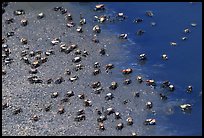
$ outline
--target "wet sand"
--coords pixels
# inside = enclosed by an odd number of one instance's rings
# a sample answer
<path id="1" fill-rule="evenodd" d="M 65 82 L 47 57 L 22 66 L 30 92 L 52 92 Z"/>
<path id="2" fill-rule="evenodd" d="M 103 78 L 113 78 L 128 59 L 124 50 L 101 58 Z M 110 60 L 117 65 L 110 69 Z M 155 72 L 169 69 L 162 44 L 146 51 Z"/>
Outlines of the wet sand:
<path id="1" fill-rule="evenodd" d="M 144 120 L 149 117 L 156 118 L 157 114 L 155 115 L 145 108 L 146 101 L 151 101 L 155 104 L 152 110 L 159 111 L 163 110 L 160 106 L 164 104 L 155 90 L 148 87 L 143 83 L 141 84 L 137 83 L 136 76 L 130 75 L 124 76 L 121 72 L 121 68 L 120 63 L 126 62 L 125 50 L 116 46 L 121 44 L 117 37 L 107 30 L 103 29 L 103 24 L 101 24 L 102 30 L 98 36 L 100 43 L 96 44 L 91 41 L 93 34 L 92 27 L 99 23 L 93 22 L 95 12 L 91 9 L 83 8 L 87 3 L 54 3 L 50 4 L 42 3 L 41 4 L 35 3 L 11 3 L 5 8 L 6 12 L 2 16 L 2 36 L 5 36 L 7 32 L 14 31 L 15 35 L 8 38 L 6 43 L 11 50 L 11 56 L 15 61 L 9 65 L 2 66 L 8 73 L 2 77 L 2 102 L 8 102 L 10 106 L 2 111 L 2 135 L 131 135 L 132 132 L 136 132 L 139 135 L 158 135 L 155 131 L 158 125 L 152 126 L 147 126 L 143 125 Z M 43 81 L 49 78 L 55 80 L 61 76 L 66 80 L 60 84 L 31 84 L 26 80 L 30 75 L 28 71 L 30 67 L 21 61 L 20 53 L 20 52 L 29 46 L 29 50 L 41 50 L 45 51 L 51 49 L 55 51 L 55 54 L 48 57 L 48 61 L 37 68 L 39 72 L 37 74 Z M 84 69 L 77 71 L 73 70 L 75 63 L 70 61 L 75 57 L 74 51 L 69 54 L 61 53 L 59 45 L 52 46 L 50 43 L 53 38 L 60 38 L 61 42 L 77 44 L 80 50 L 86 50 L 90 54 L 86 57 L 82 57 L 80 64 L 85 65 Z M 62 6 L 67 8 L 69 12 L 73 15 L 73 21 L 78 24 L 79 22 L 80 11 L 88 23 L 82 26 L 84 32 L 80 33 L 76 32 L 76 27 L 71 28 L 67 28 L 64 16 L 58 12 L 51 10 L 56 6 Z M 98 129 L 96 108 L 101 109 L 106 109 L 112 107 L 121 113 L 122 119 L 115 120 L 114 115 L 110 115 L 106 121 L 104 121 L 105 128 L 104 132 Z M 104 90 L 101 94 L 94 94 L 90 84 L 95 81 L 100 81 Z M 75 113 L 80 109 L 84 109 L 85 113 L 86 119 L 80 122 L 74 122 Z M 86 97 L 92 101 L 92 107 L 84 107 L 83 100 L 79 99 L 76 95 L 84 93 Z M 93 65 L 97 60 L 101 65 L 101 74 L 94 76 L 92 74 L 93 70 Z M 74 92 L 74 96 L 69 98 L 67 103 L 60 104 L 60 100 L 64 97 L 65 93 L 71 90 Z M 21 8 L 25 10 L 26 15 L 14 16 L 13 11 Z M 115 68 L 111 70 L 111 73 L 106 73 L 105 65 L 109 63 L 115 64 Z M 117 89 L 112 91 L 108 88 L 112 81 L 116 81 L 119 85 Z M 110 101 L 105 101 L 105 95 L 111 91 L 115 97 Z M 126 120 L 129 115 L 135 120 L 132 126 L 128 126 Z M 28 19 L 28 25 L 23 28 L 20 24 L 20 20 L 25 18 Z M 22 107 L 22 112 L 13 116 L 12 111 L 17 107 Z M 121 130 L 116 130 L 115 125 L 120 122 L 124 123 L 124 128 Z M 28 45 L 21 45 L 20 40 L 23 36 L 28 39 Z M 5 25 L 5 20 L 9 18 L 14 18 L 14 23 L 9 25 Z M 74 82 L 68 81 L 69 77 L 75 75 L 79 76 L 78 80 Z M 52 105 L 51 109 L 48 113 L 44 111 L 44 106 L 49 103 Z M 129 78 L 133 81 L 130 85 L 124 85 L 122 80 Z M 30 119 L 33 114 L 39 115 L 39 119 L 36 123 Z M 66 109 L 64 114 L 58 114 L 57 109 L 62 106 Z M 51 92 L 59 91 L 59 96 L 56 98 L 51 98 Z M 102 56 L 99 53 L 100 48 L 106 48 L 106 55 Z M 41 12 L 45 13 L 45 18 L 37 19 L 37 15 Z M 67 68 L 71 70 L 71 76 L 63 74 Z M 133 97 L 133 92 L 140 92 L 140 98 Z M 128 100 L 128 104 L 123 104 L 123 100 Z"/>

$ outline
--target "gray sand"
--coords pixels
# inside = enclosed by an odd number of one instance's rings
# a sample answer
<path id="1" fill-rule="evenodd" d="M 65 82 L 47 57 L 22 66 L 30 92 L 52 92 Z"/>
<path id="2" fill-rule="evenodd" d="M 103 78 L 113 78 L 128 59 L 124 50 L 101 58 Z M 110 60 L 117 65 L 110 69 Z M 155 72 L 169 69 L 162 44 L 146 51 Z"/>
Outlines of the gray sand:
<path id="1" fill-rule="evenodd" d="M 102 24 L 102 31 L 98 36 L 100 43 L 96 44 L 91 41 L 93 35 L 92 28 L 96 23 L 92 21 L 95 14 L 92 9 L 82 8 L 87 4 L 74 3 L 54 3 L 50 4 L 42 3 L 9 3 L 2 17 L 2 35 L 5 36 L 7 32 L 14 31 L 16 35 L 8 38 L 6 43 L 11 50 L 11 56 L 14 60 L 13 64 L 2 66 L 7 72 L 6 76 L 2 76 L 2 102 L 8 102 L 10 106 L 2 111 L 2 131 L 3 135 L 131 135 L 132 132 L 136 132 L 139 135 L 156 135 L 156 130 L 157 126 L 144 126 L 143 123 L 147 116 L 157 118 L 152 113 L 145 108 L 145 103 L 150 100 L 155 104 L 152 110 L 158 111 L 162 110 L 160 107 L 163 101 L 160 100 L 157 92 L 144 84 L 138 84 L 136 81 L 136 76 L 130 75 L 124 76 L 121 72 L 121 68 L 129 68 L 119 66 L 127 61 L 125 50 L 121 47 L 117 47 L 121 43 L 116 36 L 104 29 Z M 29 50 L 41 50 L 45 51 L 51 49 L 55 51 L 55 55 L 49 56 L 47 62 L 38 67 L 38 71 L 37 75 L 44 80 L 51 78 L 55 81 L 57 77 L 61 76 L 66 80 L 60 84 L 29 84 L 27 79 L 30 75 L 28 71 L 30 67 L 20 60 L 20 52 L 29 46 Z M 86 67 L 78 72 L 73 70 L 75 63 L 70 61 L 75 57 L 74 52 L 67 54 L 60 52 L 59 45 L 51 46 L 50 41 L 56 37 L 66 43 L 70 42 L 78 45 L 80 50 L 85 50 L 89 52 L 89 56 L 83 57 L 80 63 Z M 66 22 L 63 15 L 52 10 L 55 6 L 60 6 L 62 5 L 67 8 L 69 12 L 73 15 L 75 23 L 79 24 L 79 11 L 86 18 L 87 22 L 83 27 L 84 32 L 80 33 L 76 32 L 76 27 L 70 29 L 66 27 Z M 98 124 L 96 120 L 98 116 L 95 110 L 97 108 L 101 110 L 103 106 L 105 108 L 112 107 L 121 113 L 122 119 L 118 120 L 114 120 L 114 115 L 110 115 L 104 123 L 106 130 L 102 131 L 98 130 Z M 100 94 L 94 94 L 92 89 L 89 85 L 95 81 L 100 81 L 105 91 Z M 76 111 L 80 109 L 85 109 L 86 120 L 79 122 L 74 122 Z M 84 92 L 86 98 L 91 99 L 93 106 L 84 108 L 83 101 L 76 96 Z M 73 90 L 75 94 L 67 103 L 60 104 L 60 101 L 68 90 Z M 97 60 L 101 64 L 101 74 L 94 76 L 92 75 L 93 65 Z M 64 74 L 66 69 L 70 69 L 72 73 L 71 76 L 75 75 L 80 76 L 78 80 L 72 83 L 67 79 L 70 77 Z M 115 64 L 115 68 L 108 75 L 105 71 L 105 65 L 109 63 Z M 25 9 L 26 15 L 13 16 L 13 11 L 20 8 Z M 113 93 L 108 87 L 112 81 L 118 82 L 119 86 Z M 133 126 L 127 126 L 126 120 L 129 115 L 135 120 Z M 108 92 L 112 92 L 114 96 L 113 100 L 109 101 L 105 101 L 105 96 Z M 28 19 L 29 24 L 25 27 L 20 26 L 20 20 L 25 18 Z M 23 112 L 13 116 L 12 112 L 16 107 L 21 107 Z M 119 122 L 123 122 L 125 127 L 121 130 L 116 130 L 115 126 Z M 15 20 L 13 24 L 6 25 L 4 20 L 12 17 Z M 132 83 L 126 87 L 122 81 L 126 78 L 132 79 Z M 44 112 L 44 106 L 49 103 L 53 106 L 49 112 Z M 56 112 L 61 105 L 65 108 L 65 113 L 60 115 Z M 20 42 L 21 37 L 28 38 L 28 44 L 23 46 Z M 98 51 L 105 46 L 107 55 L 101 56 Z M 36 123 L 30 119 L 33 114 L 39 115 L 39 119 Z M 54 91 L 59 91 L 59 96 L 53 99 L 50 95 Z M 37 14 L 41 12 L 45 13 L 45 18 L 41 19 L 37 19 Z M 140 98 L 133 97 L 133 92 L 140 92 Z M 128 103 L 124 105 L 122 101 L 128 99 Z"/>

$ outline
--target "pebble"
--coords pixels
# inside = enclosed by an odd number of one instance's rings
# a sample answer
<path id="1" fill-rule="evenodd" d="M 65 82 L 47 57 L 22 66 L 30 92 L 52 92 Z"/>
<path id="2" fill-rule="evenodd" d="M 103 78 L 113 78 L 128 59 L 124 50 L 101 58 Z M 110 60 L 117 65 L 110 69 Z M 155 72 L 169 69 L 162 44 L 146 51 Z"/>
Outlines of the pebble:
<path id="1" fill-rule="evenodd" d="M 101 130 L 105 130 L 104 123 L 100 122 L 99 122 L 98 126 L 99 124 L 99 129 Z"/>
<path id="2" fill-rule="evenodd" d="M 24 19 L 21 20 L 21 25 L 23 26 L 27 26 L 28 24 L 28 20 Z"/>
<path id="3" fill-rule="evenodd" d="M 68 91 L 66 94 L 67 97 L 71 97 L 74 96 L 74 92 L 72 91 Z"/>
<path id="4" fill-rule="evenodd" d="M 156 119 L 146 119 L 144 123 L 144 125 L 156 125 Z"/>
<path id="5" fill-rule="evenodd" d="M 127 125 L 132 125 L 133 124 L 133 120 L 132 117 L 129 117 L 125 120 L 127 121 Z"/>
<path id="6" fill-rule="evenodd" d="M 182 111 L 188 111 L 192 109 L 191 105 L 189 104 L 181 104 L 180 107 Z"/>
<path id="7" fill-rule="evenodd" d="M 118 84 L 115 82 L 111 82 L 111 87 L 110 85 L 109 89 L 114 90 L 118 87 Z"/>
<path id="8" fill-rule="evenodd" d="M 117 130 L 121 130 L 124 126 L 123 123 L 118 123 L 116 127 Z"/>
<path id="9" fill-rule="evenodd" d="M 31 120 L 36 121 L 40 120 L 38 119 L 40 118 L 36 115 L 33 115 L 31 118 Z"/>
<path id="10" fill-rule="evenodd" d="M 45 17 L 45 14 L 41 12 L 41 14 L 40 12 L 37 16 L 37 19 L 41 19 Z"/>
<path id="11" fill-rule="evenodd" d="M 54 92 L 51 94 L 51 98 L 57 98 L 59 94 L 57 93 L 59 92 Z"/>

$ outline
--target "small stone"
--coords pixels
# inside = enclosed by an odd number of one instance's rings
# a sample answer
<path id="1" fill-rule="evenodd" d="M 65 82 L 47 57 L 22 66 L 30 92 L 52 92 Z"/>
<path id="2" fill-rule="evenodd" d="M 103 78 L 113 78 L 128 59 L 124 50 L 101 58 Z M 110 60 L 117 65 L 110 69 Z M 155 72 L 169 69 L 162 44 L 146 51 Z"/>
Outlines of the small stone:
<path id="1" fill-rule="evenodd" d="M 137 78 L 136 78 L 139 83 L 142 83 L 143 81 L 141 76 L 137 76 Z"/>
<path id="2" fill-rule="evenodd" d="M 156 125 L 156 119 L 146 119 L 144 123 L 144 125 Z"/>
<path id="3" fill-rule="evenodd" d="M 74 122 L 75 121 L 79 122 L 86 119 L 85 115 L 83 114 L 81 115 L 79 115 L 74 118 Z"/>
<path id="4" fill-rule="evenodd" d="M 23 44 L 27 44 L 28 43 L 27 39 L 23 38 L 21 38 L 20 42 Z"/>
<path id="5" fill-rule="evenodd" d="M 140 93 L 138 92 L 134 92 L 133 95 L 135 97 L 140 97 Z"/>
<path id="6" fill-rule="evenodd" d="M 96 33 L 100 33 L 101 31 L 100 26 L 99 25 L 95 25 L 92 30 Z"/>
<path id="7" fill-rule="evenodd" d="M 22 108 L 16 108 L 13 112 L 14 115 L 16 115 L 22 112 Z"/>
<path id="8" fill-rule="evenodd" d="M 123 127 L 123 123 L 118 123 L 116 127 L 117 130 L 121 130 L 124 126 Z"/>
<path id="9" fill-rule="evenodd" d="M 38 121 L 39 119 L 39 117 L 37 115 L 33 115 L 31 119 L 34 121 Z"/>
<path id="10" fill-rule="evenodd" d="M 124 79 L 124 84 L 127 85 L 129 85 L 132 81 L 130 79 L 126 79 L 125 81 Z"/>
<path id="11" fill-rule="evenodd" d="M 122 39 L 127 39 L 128 34 L 125 34 L 123 33 L 119 35 L 119 38 Z"/>
<path id="12" fill-rule="evenodd" d="M 15 33 L 13 32 L 9 32 L 5 35 L 8 37 L 14 36 Z"/>
<path id="13" fill-rule="evenodd" d="M 86 20 L 84 18 L 80 20 L 80 25 L 82 25 L 86 24 Z"/>
<path id="14" fill-rule="evenodd" d="M 180 107 L 182 111 L 190 111 L 192 108 L 190 104 L 181 104 Z"/>
<path id="15" fill-rule="evenodd" d="M 4 110 L 9 107 L 9 105 L 6 101 L 6 103 L 2 103 L 2 110 Z"/>
<path id="16" fill-rule="evenodd" d="M 39 71 L 36 69 L 32 69 L 32 67 L 29 71 L 29 74 L 35 74 Z"/>
<path id="17" fill-rule="evenodd" d="M 51 94 L 51 98 L 55 98 L 58 97 L 59 93 L 58 95 L 58 92 L 54 92 Z"/>
<path id="18" fill-rule="evenodd" d="M 177 46 L 177 43 L 175 42 L 170 42 L 170 45 L 173 46 Z"/>
<path id="19" fill-rule="evenodd" d="M 112 100 L 113 98 L 113 94 L 112 93 L 108 93 L 107 95 L 106 93 L 105 99 L 108 100 Z"/>
<path id="20" fill-rule="evenodd" d="M 132 117 L 128 117 L 126 121 L 127 121 L 127 125 L 132 125 L 133 124 L 133 120 Z"/>
<path id="21" fill-rule="evenodd" d="M 99 54 L 101 55 L 105 55 L 106 53 L 106 49 L 102 48 L 99 50 Z"/>
<path id="22" fill-rule="evenodd" d="M 104 10 L 105 9 L 105 5 L 103 4 L 99 4 L 95 6 L 94 10 L 96 11 L 100 10 Z"/>
<path id="23" fill-rule="evenodd" d="M 189 93 L 192 92 L 193 87 L 189 85 L 187 88 L 187 92 Z"/>
<path id="24" fill-rule="evenodd" d="M 140 54 L 139 57 L 140 60 L 145 60 L 146 58 L 146 54 L 142 53 L 144 54 Z"/>
<path id="25" fill-rule="evenodd" d="M 25 14 L 25 11 L 23 10 L 16 10 L 15 12 L 14 10 L 14 15 L 21 15 Z"/>
<path id="26" fill-rule="evenodd" d="M 61 13 L 62 14 L 63 14 L 67 13 L 67 9 L 62 8 L 60 9 Z"/>
<path id="27" fill-rule="evenodd" d="M 14 23 L 14 19 L 12 18 L 8 19 L 4 22 L 7 24 L 9 24 Z"/>
<path id="28" fill-rule="evenodd" d="M 85 97 L 85 95 L 84 94 L 80 94 L 78 95 L 79 99 L 84 99 Z"/>
<path id="29" fill-rule="evenodd" d="M 182 37 L 182 40 L 187 40 L 189 38 L 185 37 Z"/>
<path id="30" fill-rule="evenodd" d="M 50 103 L 49 105 L 46 105 L 44 109 L 46 112 L 50 111 L 51 107 Z"/>
<path id="31" fill-rule="evenodd" d="M 41 14 L 40 12 L 37 16 L 38 19 L 43 19 L 41 18 L 45 17 L 45 14 L 41 12 Z"/>
<path id="32" fill-rule="evenodd" d="M 140 29 L 135 33 L 140 36 L 144 34 L 146 32 L 144 30 Z"/>
<path id="33" fill-rule="evenodd" d="M 152 11 L 146 11 L 146 15 L 150 17 L 153 17 L 154 15 Z"/>
<path id="34" fill-rule="evenodd" d="M 65 111 L 63 107 L 60 107 L 58 110 L 59 115 L 60 114 L 63 114 Z"/>
<path id="35" fill-rule="evenodd" d="M 118 87 L 118 84 L 115 82 L 111 82 L 111 87 L 110 85 L 109 89 L 114 90 Z"/>
<path id="36" fill-rule="evenodd" d="M 94 68 L 99 68 L 100 66 L 99 62 L 95 62 L 94 64 Z"/>
<path id="37" fill-rule="evenodd" d="M 55 80 L 55 84 L 60 84 L 64 81 L 63 77 L 60 77 Z"/>
<path id="38" fill-rule="evenodd" d="M 66 94 L 67 97 L 71 97 L 74 96 L 74 92 L 72 91 L 68 91 Z"/>
<path id="39" fill-rule="evenodd" d="M 90 106 L 91 106 L 91 100 L 87 99 L 85 99 L 84 102 L 84 106 L 87 106 L 85 107 Z"/>
<path id="40" fill-rule="evenodd" d="M 168 56 L 165 54 L 163 54 L 162 57 L 163 60 L 168 60 Z"/>
<path id="41" fill-rule="evenodd" d="M 75 63 L 76 63 L 81 61 L 81 57 L 76 57 L 71 61 Z"/>
<path id="42" fill-rule="evenodd" d="M 128 69 L 123 69 L 122 72 L 124 74 L 128 74 L 132 73 L 133 70 L 130 68 L 126 68 Z"/>
<path id="43" fill-rule="evenodd" d="M 93 75 L 97 75 L 101 72 L 100 69 L 96 69 L 93 71 Z"/>
<path id="44" fill-rule="evenodd" d="M 107 108 L 107 110 L 105 112 L 106 115 L 109 115 L 115 113 L 115 110 L 114 109 L 110 107 L 111 108 Z"/>
<path id="45" fill-rule="evenodd" d="M 115 119 L 121 119 L 120 113 L 119 112 L 115 112 Z"/>
<path id="46" fill-rule="evenodd" d="M 24 19 L 21 20 L 21 25 L 23 26 L 27 26 L 28 24 L 28 20 Z"/>
<path id="47" fill-rule="evenodd" d="M 146 104 L 147 109 L 151 109 L 153 106 L 152 102 L 148 101 Z"/>
<path id="48" fill-rule="evenodd" d="M 70 77 L 69 80 L 72 82 L 77 80 L 78 78 L 78 76 L 72 76 L 74 77 Z"/>
<path id="49" fill-rule="evenodd" d="M 77 111 L 76 115 L 80 115 L 85 114 L 85 111 L 82 109 L 81 109 Z"/>
<path id="50" fill-rule="evenodd" d="M 105 130 L 104 123 L 100 122 L 99 123 L 99 129 L 101 130 Z"/>
<path id="51" fill-rule="evenodd" d="M 91 84 L 92 89 L 93 88 L 99 88 L 101 85 L 102 84 L 98 81 L 97 81 Z"/>
<path id="52" fill-rule="evenodd" d="M 184 28 L 184 33 L 190 33 L 191 32 L 190 29 L 186 28 L 185 30 Z"/>
<path id="53" fill-rule="evenodd" d="M 80 33 L 82 33 L 83 32 L 82 27 L 78 26 L 80 27 L 77 27 L 76 31 Z"/>
<path id="54" fill-rule="evenodd" d="M 195 23 L 191 23 L 192 28 L 193 27 L 196 27 L 198 25 Z"/>
<path id="55" fill-rule="evenodd" d="M 160 96 L 161 100 L 167 100 L 167 96 L 163 95 L 165 94 L 160 93 Z"/>
<path id="56" fill-rule="evenodd" d="M 169 89 L 170 91 L 174 91 L 175 90 L 174 85 L 169 85 Z"/>

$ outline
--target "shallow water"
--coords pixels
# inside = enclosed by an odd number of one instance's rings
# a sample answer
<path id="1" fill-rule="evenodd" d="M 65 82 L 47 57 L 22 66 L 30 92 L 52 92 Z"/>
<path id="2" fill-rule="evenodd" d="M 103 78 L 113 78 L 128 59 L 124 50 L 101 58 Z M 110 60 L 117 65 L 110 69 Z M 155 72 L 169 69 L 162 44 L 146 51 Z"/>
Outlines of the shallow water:
<path id="1" fill-rule="evenodd" d="M 84 49 L 93 54 L 81 63 L 88 66 L 83 70 L 74 74 L 81 76 L 78 82 L 71 84 L 66 77 L 65 82 L 59 85 L 29 85 L 26 80 L 28 68 L 19 59 L 19 50 L 25 49 L 18 42 L 18 37 L 11 38 L 7 43 L 13 48 L 16 62 L 7 67 L 8 73 L 3 79 L 3 101 L 7 100 L 13 105 L 18 106 L 27 105 L 23 107 L 23 113 L 18 116 L 11 116 L 11 110 L 7 111 L 3 110 L 2 122 L 3 132 L 4 135 L 131 135 L 131 132 L 136 132 L 140 135 L 201 135 L 202 98 L 199 94 L 202 88 L 201 83 L 201 60 L 201 41 L 201 32 L 202 28 L 201 21 L 201 3 L 192 4 L 188 3 L 105 3 L 107 9 L 105 13 L 111 16 L 118 12 L 123 12 L 128 16 L 127 20 L 113 24 L 109 23 L 101 24 L 102 32 L 99 36 L 101 42 L 98 46 L 90 43 L 88 38 L 92 37 L 91 30 L 93 26 L 98 23 L 94 21 L 93 15 L 105 14 L 102 12 L 93 12 L 94 3 L 53 3 L 49 4 L 45 3 L 12 3 L 3 17 L 4 19 L 10 16 L 14 10 L 22 7 L 29 13 L 24 16 L 32 21 L 26 28 L 19 27 L 17 23 L 13 25 L 15 29 L 17 25 L 17 36 L 32 36 L 29 47 L 32 49 L 41 49 L 45 50 L 50 48 L 50 40 L 55 37 L 59 37 L 65 42 L 71 41 L 80 45 L 80 48 Z M 68 56 L 56 52 L 56 54 L 50 57 L 48 63 L 39 67 L 40 73 L 40 77 L 50 77 L 55 78 L 63 75 L 65 68 L 72 68 L 73 64 L 68 61 L 74 57 L 74 53 Z M 163 90 L 157 89 L 153 90 L 144 84 L 138 85 L 135 81 L 135 76 L 140 74 L 147 78 L 152 78 L 159 82 L 168 79 L 176 86 L 176 90 L 170 95 L 168 101 L 163 101 L 159 100 L 158 93 Z M 67 30 L 62 16 L 50 10 L 55 6 L 61 6 L 67 7 L 70 12 L 74 15 L 74 20 L 79 22 L 79 11 L 85 17 L 88 23 L 84 27 L 85 33 L 81 35 L 77 34 L 74 29 Z M 76 95 L 84 91 L 94 104 L 92 108 L 85 108 L 77 97 L 70 98 L 69 104 L 65 104 L 65 114 L 61 115 L 56 114 L 57 107 L 59 106 L 59 100 L 66 91 L 71 89 L 75 91 Z M 96 115 L 93 109 L 112 106 L 123 115 L 122 120 L 116 121 L 112 115 L 104 123 L 108 130 L 102 132 L 97 130 Z M 119 82 L 119 88 L 113 93 L 115 97 L 112 101 L 104 101 L 104 95 L 111 91 L 107 88 L 112 80 Z M 100 80 L 106 91 L 99 95 L 93 94 L 89 86 L 91 82 Z M 73 122 L 73 118 L 75 111 L 81 108 L 84 108 L 88 117 L 86 120 L 79 123 Z M 120 132 L 115 129 L 116 123 L 122 121 L 124 124 L 128 114 L 132 116 L 135 122 L 132 126 L 126 126 Z M 193 104 L 193 109 L 191 114 L 183 114 L 177 106 L 186 101 Z M 95 61 L 99 61 L 103 65 L 101 74 L 95 77 L 91 76 L 92 66 Z M 156 126 L 147 127 L 142 124 L 146 117 L 152 117 L 156 118 L 158 122 Z M 144 65 L 140 65 L 136 58 L 142 51 L 148 54 L 148 60 Z M 150 99 L 154 104 L 155 115 L 144 109 L 145 103 Z M 182 42 L 179 37 L 184 36 L 182 32 L 185 27 L 190 27 L 191 31 L 186 42 Z M 126 77 L 122 76 L 120 70 L 128 67 L 134 68 L 133 74 Z M 108 51 L 109 56 L 101 57 L 95 52 L 100 47 L 106 47 Z M 113 63 L 116 67 L 111 74 L 105 73 L 104 65 L 108 63 Z M 43 105 L 48 102 L 52 102 L 54 106 L 50 112 L 46 113 L 42 111 Z M 128 33 L 128 41 L 121 41 L 116 38 L 117 34 L 122 32 Z M 34 113 L 40 114 L 40 120 L 34 123 L 28 119 Z M 36 14 L 42 11 L 46 14 L 46 18 L 36 22 Z M 55 99 L 50 99 L 49 94 L 54 91 L 60 91 L 60 96 Z M 126 78 L 131 78 L 133 83 L 128 86 L 123 86 L 122 81 Z M 155 15 L 153 18 L 145 17 L 145 10 L 152 10 Z M 135 35 L 136 30 L 141 28 L 146 31 L 144 35 L 139 37 Z M 185 89 L 187 85 L 193 85 L 193 90 L 192 94 L 186 94 Z M 135 100 L 131 93 L 135 91 L 141 91 L 141 97 Z M 133 19 L 139 17 L 145 20 L 140 24 L 132 24 Z M 169 57 L 169 61 L 163 61 L 160 56 L 165 51 Z M 169 45 L 169 41 L 178 41 L 178 47 L 173 47 Z M 2 33 L 4 36 L 7 29 L 13 28 L 4 24 Z M 191 22 L 196 22 L 197 26 L 193 29 L 190 25 Z M 130 101 L 127 105 L 121 104 L 126 98 Z M 153 27 L 149 24 L 152 20 L 158 24 Z M 176 12 L 182 7 L 184 12 Z M 198 13 L 197 16 L 193 16 L 192 11 Z M 172 13 L 172 6 L 174 9 L 175 14 Z M 52 48 L 57 51 L 58 47 Z M 11 129 L 15 130 L 11 134 Z M 186 16 L 180 20 L 176 20 Z M 188 56 L 189 54 L 195 56 Z M 15 18 L 19 21 L 19 18 Z"/>

